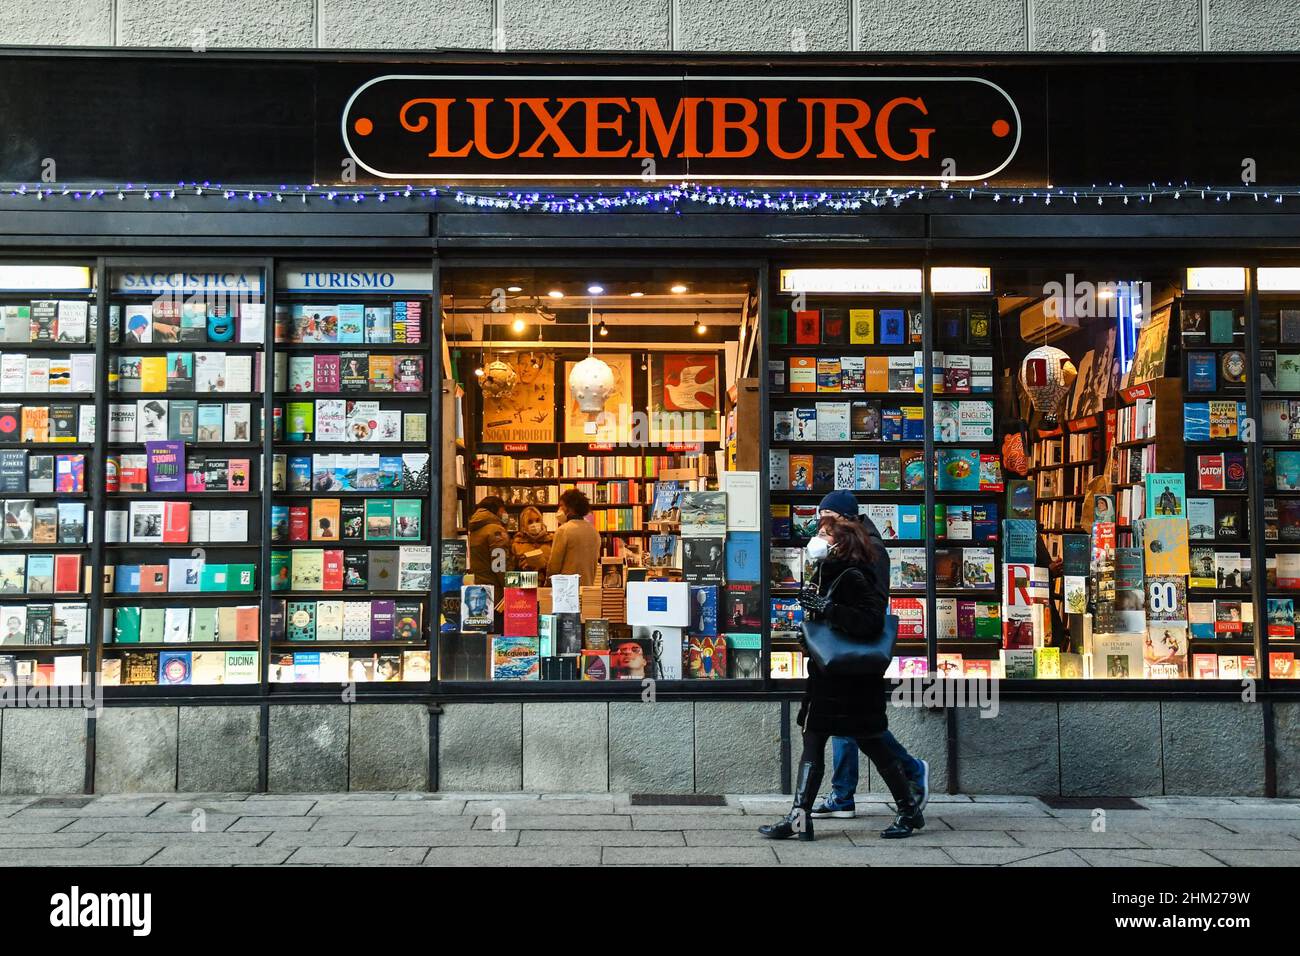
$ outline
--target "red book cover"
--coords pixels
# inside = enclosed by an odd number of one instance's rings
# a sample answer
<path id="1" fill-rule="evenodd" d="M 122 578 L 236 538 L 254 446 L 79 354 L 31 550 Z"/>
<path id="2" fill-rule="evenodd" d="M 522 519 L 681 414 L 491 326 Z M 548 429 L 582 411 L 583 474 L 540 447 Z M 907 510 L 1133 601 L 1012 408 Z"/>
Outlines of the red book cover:
<path id="1" fill-rule="evenodd" d="M 257 642 L 259 638 L 259 607 L 255 606 L 242 606 L 236 608 L 236 621 L 235 642 Z"/>
<path id="2" fill-rule="evenodd" d="M 1213 454 L 1209 455 L 1199 455 L 1197 459 L 1198 490 L 1225 490 L 1225 481 L 1224 458 L 1222 454 Z"/>
<path id="3" fill-rule="evenodd" d="M 250 471 L 250 459 L 229 459 L 227 474 L 227 490 L 233 492 L 247 492 L 251 490 Z"/>
<path id="4" fill-rule="evenodd" d="M 820 345 L 820 313 L 817 309 L 795 312 L 796 328 L 796 344 Z"/>
<path id="5" fill-rule="evenodd" d="M 110 494 L 119 492 L 120 488 L 119 471 L 119 458 L 115 455 L 110 455 L 105 457 L 105 491 Z"/>
<path id="6" fill-rule="evenodd" d="M 513 636 L 528 637 L 537 636 L 538 624 L 538 605 L 537 590 L 532 588 L 504 588 L 504 636 Z"/>
<path id="7" fill-rule="evenodd" d="M 314 355 L 314 392 L 340 392 L 340 357 L 336 355 Z"/>
<path id="8" fill-rule="evenodd" d="M 328 549 L 323 552 L 322 590 L 329 591 L 343 591 L 344 554 L 343 550 L 334 550 Z"/>
<path id="9" fill-rule="evenodd" d="M 130 455 L 119 458 L 118 477 L 118 483 L 120 491 L 137 491 L 142 492 L 147 490 L 147 466 L 144 462 L 143 456 Z"/>
<path id="10" fill-rule="evenodd" d="M 163 543 L 186 543 L 189 538 L 190 502 L 178 501 L 173 501 L 164 503 Z"/>
<path id="11" fill-rule="evenodd" d="M 309 511 L 308 506 L 291 506 L 289 510 L 289 542 L 305 542 L 310 540 L 309 530 L 310 526 Z"/>
<path id="12" fill-rule="evenodd" d="M 1269 652 L 1269 677 L 1277 679 L 1291 679 L 1296 677 L 1296 665 L 1294 652 Z"/>
<path id="13" fill-rule="evenodd" d="M 186 463 L 185 489 L 186 493 L 206 492 L 205 460 L 201 457 L 189 458 Z"/>
<path id="14" fill-rule="evenodd" d="M 55 593 L 72 594 L 81 592 L 81 554 L 56 554 L 54 565 L 54 582 L 53 589 Z"/>
<path id="15" fill-rule="evenodd" d="M 422 391 L 424 386 L 423 357 L 402 357 L 397 360 L 395 373 L 394 392 L 415 392 Z"/>
<path id="16" fill-rule="evenodd" d="M 162 593 L 168 591 L 168 565 L 142 565 L 140 571 L 139 591 L 143 593 Z"/>

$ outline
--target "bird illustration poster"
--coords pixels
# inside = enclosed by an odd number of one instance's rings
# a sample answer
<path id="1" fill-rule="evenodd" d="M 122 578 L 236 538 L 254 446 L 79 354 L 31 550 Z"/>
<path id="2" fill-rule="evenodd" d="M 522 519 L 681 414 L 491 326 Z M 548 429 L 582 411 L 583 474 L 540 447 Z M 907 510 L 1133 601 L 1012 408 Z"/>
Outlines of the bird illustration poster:
<path id="1" fill-rule="evenodd" d="M 517 381 L 509 391 L 495 398 L 483 393 L 483 442 L 551 442 L 555 440 L 555 370 L 552 355 L 542 352 L 500 353 L 495 357 L 510 366 L 516 373 Z M 478 381 L 470 377 L 470 383 Z"/>
<path id="2" fill-rule="evenodd" d="M 568 387 L 569 377 L 578 361 L 566 361 L 564 365 L 564 383 L 566 402 L 564 437 L 565 442 L 600 443 L 628 443 L 633 420 L 632 377 L 632 356 L 627 354 L 611 354 L 602 352 L 597 355 L 611 370 L 614 382 L 613 389 L 604 404 L 604 409 L 595 419 L 595 432 L 586 430 L 590 417 L 584 413 Z"/>
<path id="3" fill-rule="evenodd" d="M 651 437 L 654 442 L 698 442 L 719 440 L 719 410 L 721 386 L 719 379 L 718 358 L 715 353 L 695 352 L 691 353 L 668 353 L 652 355 L 650 373 Z"/>

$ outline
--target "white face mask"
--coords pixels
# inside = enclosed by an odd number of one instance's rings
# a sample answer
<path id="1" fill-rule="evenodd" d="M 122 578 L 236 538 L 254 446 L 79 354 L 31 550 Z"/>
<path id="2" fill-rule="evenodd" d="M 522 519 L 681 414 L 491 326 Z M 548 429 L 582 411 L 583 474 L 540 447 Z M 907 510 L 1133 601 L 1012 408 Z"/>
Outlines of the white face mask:
<path id="1" fill-rule="evenodd" d="M 814 561 L 819 561 L 825 558 L 830 552 L 830 546 L 826 539 L 819 536 L 815 536 L 807 543 L 806 550 L 809 558 Z"/>

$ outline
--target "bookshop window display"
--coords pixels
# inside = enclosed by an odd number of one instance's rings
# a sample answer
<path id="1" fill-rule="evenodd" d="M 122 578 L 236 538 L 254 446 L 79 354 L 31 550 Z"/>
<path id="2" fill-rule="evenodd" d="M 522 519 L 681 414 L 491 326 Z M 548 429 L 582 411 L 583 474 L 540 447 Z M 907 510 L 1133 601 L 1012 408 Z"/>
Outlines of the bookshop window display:
<path id="1" fill-rule="evenodd" d="M 444 389 L 439 677 L 443 681 L 761 680 L 763 587 L 758 417 L 759 306 L 751 272 L 609 268 L 595 265 L 579 269 L 445 269 L 442 276 L 443 327 L 453 378 Z"/>
<path id="2" fill-rule="evenodd" d="M 1021 678 L 1238 680 L 1245 677 L 1295 678 L 1294 591 L 1300 587 L 1300 515 L 1289 498 L 1300 486 L 1295 417 L 1300 410 L 1300 272 L 1260 269 L 1259 320 L 1250 324 L 1245 268 L 1095 274 L 1082 266 L 1074 270 L 1012 269 L 932 271 L 932 345 L 924 352 L 919 270 L 869 276 L 870 270 L 780 271 L 769 328 L 772 675 L 797 677 L 802 667 L 797 635 L 802 549 L 815 525 L 817 499 L 832 488 L 852 488 L 891 552 L 891 608 L 901 621 L 896 676 L 924 675 L 932 652 L 940 675 Z M 933 468 L 925 466 L 923 389 L 931 387 Z M 923 516 L 927 489 L 935 499 L 932 537 Z M 925 626 L 931 596 L 935 633 Z M 1250 534 L 1257 513 L 1264 533 Z"/>

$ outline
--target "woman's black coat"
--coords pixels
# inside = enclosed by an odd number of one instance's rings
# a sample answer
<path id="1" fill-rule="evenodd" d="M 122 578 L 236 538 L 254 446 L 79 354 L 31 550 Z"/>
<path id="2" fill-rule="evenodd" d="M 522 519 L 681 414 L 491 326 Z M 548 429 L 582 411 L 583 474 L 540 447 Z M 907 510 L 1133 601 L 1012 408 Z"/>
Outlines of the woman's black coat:
<path id="1" fill-rule="evenodd" d="M 879 734 L 887 729 L 886 686 L 883 676 L 859 676 L 833 677 L 820 671 L 810 657 L 805 693 L 798 721 L 806 731 L 835 736 L 857 737 Z M 837 588 L 824 619 L 837 629 L 864 640 L 874 637 L 883 629 L 888 608 L 889 571 L 890 567 L 888 554 L 874 526 L 865 521 L 872 544 L 872 560 L 866 563 L 849 563 L 830 556 L 823 561 L 820 572 L 819 591 L 824 597 L 840 574 L 855 568 L 862 576 L 852 575 Z"/>

